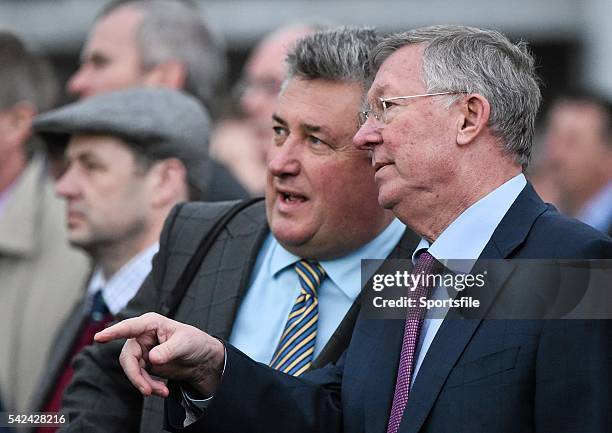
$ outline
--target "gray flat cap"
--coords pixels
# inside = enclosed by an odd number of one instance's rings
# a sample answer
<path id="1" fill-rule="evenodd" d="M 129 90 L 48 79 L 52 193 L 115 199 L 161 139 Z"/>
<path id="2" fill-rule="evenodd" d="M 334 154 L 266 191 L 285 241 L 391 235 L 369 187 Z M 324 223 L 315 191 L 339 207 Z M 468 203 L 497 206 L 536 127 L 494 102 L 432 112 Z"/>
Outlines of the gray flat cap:
<path id="1" fill-rule="evenodd" d="M 210 175 L 210 162 L 208 154 L 208 142 L 210 130 L 210 119 L 208 113 L 196 99 L 179 91 L 162 88 L 135 88 L 97 95 L 62 107 L 37 116 L 33 123 L 33 130 L 40 135 L 49 147 L 66 146 L 70 136 L 74 134 L 94 134 L 114 136 L 122 139 L 151 159 L 178 158 L 186 167 L 189 183 L 203 193 L 206 189 Z"/>

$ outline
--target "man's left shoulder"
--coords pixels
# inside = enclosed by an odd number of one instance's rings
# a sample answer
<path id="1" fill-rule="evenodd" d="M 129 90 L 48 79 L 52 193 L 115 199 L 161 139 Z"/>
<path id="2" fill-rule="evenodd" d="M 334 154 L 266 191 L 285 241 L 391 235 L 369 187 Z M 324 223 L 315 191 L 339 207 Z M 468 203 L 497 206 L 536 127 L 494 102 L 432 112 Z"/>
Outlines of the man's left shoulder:
<path id="1" fill-rule="evenodd" d="M 612 240 L 605 234 L 573 218 L 563 215 L 551 206 L 536 219 L 528 237 L 528 242 L 533 245 L 538 245 L 538 249 L 545 250 L 552 254 L 551 258 L 561 258 L 576 259 L 580 258 L 593 259 L 612 259 Z"/>

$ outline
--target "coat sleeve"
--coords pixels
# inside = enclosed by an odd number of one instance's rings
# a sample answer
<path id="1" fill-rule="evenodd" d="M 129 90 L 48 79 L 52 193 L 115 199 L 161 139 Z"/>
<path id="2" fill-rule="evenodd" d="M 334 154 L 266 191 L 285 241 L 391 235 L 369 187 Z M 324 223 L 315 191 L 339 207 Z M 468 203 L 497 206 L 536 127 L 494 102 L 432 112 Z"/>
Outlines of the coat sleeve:
<path id="1" fill-rule="evenodd" d="M 276 371 L 264 364 L 255 362 L 231 345 L 226 344 L 226 366 L 220 387 L 202 417 L 186 428 L 182 427 L 183 418 L 175 415 L 184 412 L 180 406 L 180 399 L 176 393 L 166 400 L 166 428 L 174 432 L 203 432 L 228 433 L 233 432 L 252 433 L 256 432 L 337 433 L 342 431 L 342 415 L 340 389 L 345 354 L 341 357 L 337 364 L 330 364 L 323 368 L 310 372 L 299 378 Z"/>

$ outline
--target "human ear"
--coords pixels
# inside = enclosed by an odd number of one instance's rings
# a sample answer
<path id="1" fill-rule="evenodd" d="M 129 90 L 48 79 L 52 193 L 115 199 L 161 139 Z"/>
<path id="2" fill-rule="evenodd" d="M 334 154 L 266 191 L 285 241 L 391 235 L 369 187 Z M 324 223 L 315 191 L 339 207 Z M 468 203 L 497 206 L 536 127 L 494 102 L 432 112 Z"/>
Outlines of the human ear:
<path id="1" fill-rule="evenodd" d="M 469 94 L 466 99 L 459 101 L 460 107 L 460 115 L 457 124 L 457 145 L 466 145 L 474 141 L 481 133 L 488 123 L 490 112 L 490 105 L 488 101 L 484 96 L 477 94 Z"/>
<path id="2" fill-rule="evenodd" d="M 184 164 L 179 160 L 175 158 L 169 158 L 155 163 L 151 168 L 147 174 L 147 182 L 149 186 L 151 203 L 153 207 L 159 208 L 182 201 L 187 200 L 186 171 Z"/>
<path id="3" fill-rule="evenodd" d="M 186 80 L 186 68 L 184 64 L 175 60 L 168 60 L 157 65 L 148 72 L 144 80 L 145 84 L 150 86 L 165 87 L 178 90 L 184 88 Z"/>

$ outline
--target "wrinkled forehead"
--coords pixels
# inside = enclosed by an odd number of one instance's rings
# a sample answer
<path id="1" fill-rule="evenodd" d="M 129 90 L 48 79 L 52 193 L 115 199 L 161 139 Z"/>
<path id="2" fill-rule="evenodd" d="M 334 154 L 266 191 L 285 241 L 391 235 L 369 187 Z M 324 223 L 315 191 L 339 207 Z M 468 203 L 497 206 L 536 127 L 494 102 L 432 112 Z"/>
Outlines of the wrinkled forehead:
<path id="1" fill-rule="evenodd" d="M 396 96 L 401 92 L 408 94 L 416 92 L 424 93 L 426 87 L 423 78 L 423 66 L 422 59 L 424 47 L 423 44 L 411 44 L 400 48 L 387 57 L 382 63 L 375 74 L 373 81 L 367 93 L 368 101 L 383 96 L 387 97 L 391 95 Z"/>

